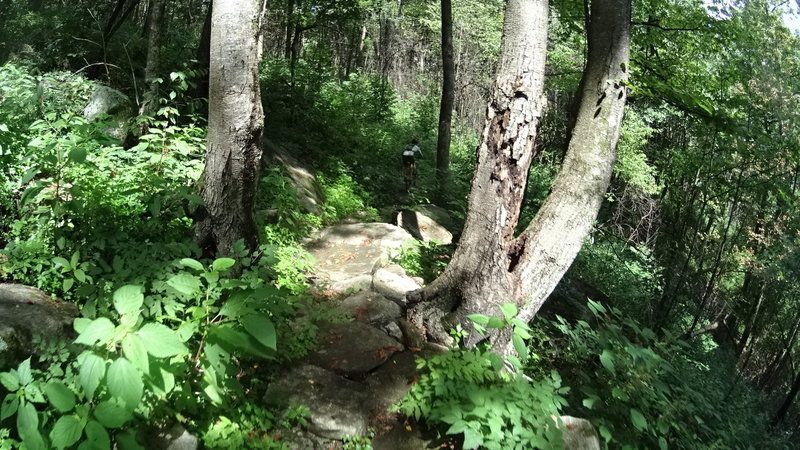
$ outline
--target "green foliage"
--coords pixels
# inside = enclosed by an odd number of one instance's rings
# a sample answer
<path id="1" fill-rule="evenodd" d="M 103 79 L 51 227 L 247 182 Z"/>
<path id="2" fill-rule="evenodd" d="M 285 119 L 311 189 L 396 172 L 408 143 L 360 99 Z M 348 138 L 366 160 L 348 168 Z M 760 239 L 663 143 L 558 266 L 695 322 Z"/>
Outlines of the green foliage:
<path id="1" fill-rule="evenodd" d="M 432 281 L 441 274 L 448 263 L 453 250 L 452 246 L 443 246 L 433 242 L 414 241 L 403 245 L 398 254 L 394 257 L 394 261 L 405 269 L 409 275 L 421 277 L 427 283 Z"/>
<path id="2" fill-rule="evenodd" d="M 514 448 L 553 448 L 563 445 L 560 424 L 553 418 L 560 416 L 560 409 L 568 404 L 563 396 L 570 389 L 561 385 L 561 378 L 555 370 L 541 380 L 533 382 L 519 374 L 505 372 L 506 363 L 500 356 L 486 349 L 476 347 L 468 350 L 456 348 L 445 354 L 417 360 L 417 367 L 425 372 L 409 393 L 396 407 L 400 411 L 419 420 L 423 418 L 430 423 L 447 426 L 446 434 L 464 434 L 463 447 L 495 449 Z M 506 303 L 500 306 L 502 317 L 490 317 L 479 314 L 469 316 L 476 331 L 484 335 L 488 329 L 512 328 L 514 348 L 524 361 L 528 355 L 525 341 L 531 337 L 529 327 L 516 317 L 518 312 L 515 303 Z M 516 372 L 522 367 L 522 361 L 511 354 L 507 359 Z M 460 339 L 463 330 L 457 329 L 453 333 Z"/>
<path id="3" fill-rule="evenodd" d="M 614 169 L 615 175 L 623 180 L 629 185 L 634 187 L 643 194 L 652 195 L 658 194 L 660 187 L 655 178 L 655 169 L 648 162 L 644 149 L 649 138 L 655 130 L 648 125 L 643 117 L 633 108 L 627 106 L 617 149 L 617 159 Z"/>
<path id="4" fill-rule="evenodd" d="M 201 438 L 205 447 L 211 449 L 280 449 L 285 448 L 278 442 L 274 441 L 268 433 L 275 425 L 275 418 L 271 412 L 255 405 L 246 404 L 243 408 L 232 411 L 232 419 L 224 415 L 218 417 L 202 431 Z"/>
<path id="5" fill-rule="evenodd" d="M 349 217 L 356 217 L 363 222 L 377 219 L 377 211 L 368 204 L 368 195 L 362 187 L 341 167 L 334 179 L 322 175 L 318 177 L 324 192 L 325 199 L 322 218 L 325 223 L 335 223 Z"/>
<path id="6" fill-rule="evenodd" d="M 672 448 L 742 448 L 753 442 L 760 442 L 761 448 L 780 448 L 779 439 L 766 434 L 766 416 L 754 409 L 749 411 L 746 417 L 733 417 L 719 410 L 718 405 L 726 401 L 729 406 L 753 399 L 732 394 L 732 389 L 719 382 L 726 377 L 723 370 L 713 373 L 701 361 L 702 353 L 693 352 L 688 344 L 669 335 L 659 339 L 653 331 L 642 327 L 634 320 L 623 315 L 620 311 L 589 300 L 588 306 L 595 323 L 594 327 L 582 319 L 571 325 L 560 317 L 547 325 L 558 331 L 549 348 L 533 348 L 534 352 L 547 354 L 574 383 L 568 413 L 590 420 L 607 446 L 615 448 Z"/>

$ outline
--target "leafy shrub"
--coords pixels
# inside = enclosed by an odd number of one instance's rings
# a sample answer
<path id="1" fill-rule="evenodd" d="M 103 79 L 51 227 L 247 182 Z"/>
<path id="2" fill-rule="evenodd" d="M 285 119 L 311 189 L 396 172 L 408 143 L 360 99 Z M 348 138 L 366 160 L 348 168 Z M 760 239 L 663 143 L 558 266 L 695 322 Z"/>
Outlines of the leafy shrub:
<path id="1" fill-rule="evenodd" d="M 560 416 L 560 408 L 567 405 L 564 396 L 570 389 L 561 386 L 561 378 L 555 370 L 542 380 L 532 382 L 524 376 L 505 371 L 507 362 L 515 371 L 522 367 L 522 361 L 511 354 L 505 362 L 501 357 L 485 348 L 476 347 L 472 349 L 454 349 L 447 353 L 416 361 L 417 367 L 426 371 L 396 408 L 400 411 L 417 419 L 423 418 L 430 423 L 447 425 L 446 434 L 464 434 L 463 447 L 495 449 L 516 448 L 556 448 L 563 445 L 560 424 L 552 418 Z M 514 347 L 523 361 L 528 356 L 524 340 L 530 338 L 528 326 L 517 318 L 517 308 L 512 302 L 501 305 L 502 318 L 474 314 L 469 317 L 479 333 L 484 334 L 490 329 L 512 328 Z M 457 329 L 452 332 L 460 339 L 463 330 Z"/>
<path id="2" fill-rule="evenodd" d="M 720 366 L 713 371 L 693 354 L 689 345 L 668 335 L 660 340 L 651 329 L 644 328 L 615 308 L 608 308 L 590 300 L 588 304 L 596 323 L 595 327 L 582 320 L 570 325 L 560 317 L 549 323 L 556 337 L 551 340 L 549 348 L 533 348 L 534 352 L 546 354 L 545 360 L 555 361 L 563 374 L 573 380 L 568 412 L 591 421 L 608 447 L 618 448 L 745 448 L 757 441 L 761 448 L 780 448 L 780 438 L 767 434 L 767 416 L 754 411 L 734 417 L 720 410 L 720 404 L 732 409 L 733 405 L 753 401 L 746 395 L 733 395 L 733 388 L 718 381 L 728 377 Z"/>
<path id="3" fill-rule="evenodd" d="M 325 201 L 323 205 L 323 221 L 327 223 L 335 223 L 347 217 L 359 217 L 359 220 L 365 221 L 374 220 L 377 216 L 377 211 L 368 205 L 367 199 L 368 195 L 360 185 L 355 181 L 351 175 L 341 168 L 339 174 L 332 179 L 320 174 L 319 179 L 325 195 Z"/>
<path id="4" fill-rule="evenodd" d="M 444 270 L 448 263 L 453 250 L 453 246 L 443 246 L 433 242 L 414 241 L 403 245 L 400 250 L 399 254 L 394 258 L 395 262 L 404 268 L 409 275 L 421 277 L 428 283 L 432 281 L 440 275 Z"/>

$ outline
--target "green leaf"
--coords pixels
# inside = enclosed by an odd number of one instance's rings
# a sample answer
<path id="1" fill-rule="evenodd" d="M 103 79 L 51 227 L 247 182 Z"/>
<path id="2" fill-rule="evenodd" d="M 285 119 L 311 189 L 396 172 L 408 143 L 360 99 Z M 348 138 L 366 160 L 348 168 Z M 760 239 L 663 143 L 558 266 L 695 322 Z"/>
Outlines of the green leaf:
<path id="1" fill-rule="evenodd" d="M 614 353 L 609 350 L 604 349 L 600 356 L 600 362 L 607 370 L 613 374 L 615 374 Z"/>
<path id="2" fill-rule="evenodd" d="M 89 351 L 87 351 L 78 356 L 77 360 L 79 365 L 79 380 L 88 399 L 92 399 L 97 388 L 105 375 L 106 367 L 104 359 Z"/>
<path id="3" fill-rule="evenodd" d="M 48 383 L 44 388 L 45 394 L 52 405 L 60 412 L 69 412 L 75 405 L 75 396 L 71 390 L 62 382 L 57 380 L 55 380 Z"/>
<path id="4" fill-rule="evenodd" d="M 243 318 L 242 323 L 246 331 L 252 335 L 257 341 L 266 347 L 274 351 L 277 351 L 276 342 L 276 331 L 273 323 L 268 319 L 262 316 L 249 315 Z"/>
<path id="5" fill-rule="evenodd" d="M 161 324 L 155 323 L 147 323 L 139 330 L 136 333 L 142 340 L 148 353 L 153 356 L 159 358 L 164 358 L 178 355 L 189 351 L 186 347 L 178 338 L 175 332 L 169 328 Z"/>
<path id="6" fill-rule="evenodd" d="M 124 357 L 120 357 L 110 365 L 107 375 L 107 380 L 109 391 L 112 395 L 122 399 L 128 409 L 132 411 L 136 409 L 140 402 L 143 394 L 143 383 L 142 376 L 135 366 Z"/>
<path id="7" fill-rule="evenodd" d="M 17 377 L 19 381 L 20 385 L 25 386 L 31 383 L 33 380 L 31 369 L 31 358 L 28 358 L 19 364 L 17 371 Z"/>
<path id="8" fill-rule="evenodd" d="M 663 436 L 659 436 L 658 443 L 659 441 L 659 449 L 662 450 L 668 450 L 668 444 L 666 440 Z"/>
<path id="9" fill-rule="evenodd" d="M 185 266 L 202 272 L 203 271 L 205 270 L 204 266 L 198 261 L 190 258 L 184 258 L 180 260 L 180 263 Z"/>
<path id="10" fill-rule="evenodd" d="M 86 148 L 78 147 L 71 150 L 68 155 L 69 159 L 76 163 L 84 163 L 87 158 L 87 153 Z"/>
<path id="11" fill-rule="evenodd" d="M 183 273 L 174 276 L 167 281 L 167 284 L 179 292 L 188 295 L 193 295 L 197 293 L 201 286 L 200 280 L 198 277 L 188 274 Z"/>
<path id="12" fill-rule="evenodd" d="M 53 264 L 57 266 L 61 266 L 67 270 L 71 270 L 72 266 L 70 265 L 68 260 L 62 257 L 54 257 L 52 260 Z"/>
<path id="13" fill-rule="evenodd" d="M 116 290 L 113 295 L 113 299 L 114 307 L 120 315 L 131 313 L 138 313 L 144 301 L 144 297 L 140 286 L 132 285 L 126 285 Z"/>
<path id="14" fill-rule="evenodd" d="M 40 171 L 38 167 L 32 167 L 26 171 L 21 180 L 20 184 L 24 186 L 25 185 L 31 181 L 34 177 L 40 173 Z"/>
<path id="15" fill-rule="evenodd" d="M 83 431 L 83 425 L 79 419 L 71 415 L 67 415 L 59 418 L 54 425 L 50 433 L 51 442 L 54 447 L 59 450 L 69 447 L 79 440 Z"/>
<path id="16" fill-rule="evenodd" d="M 468 428 L 469 429 L 464 430 L 464 438 L 463 449 L 475 449 L 479 447 L 483 442 L 483 438 L 481 434 Z"/>
<path id="17" fill-rule="evenodd" d="M 505 322 L 501 319 L 497 317 L 490 317 L 488 322 L 486 325 L 487 328 L 493 328 L 500 329 L 504 327 L 505 326 Z"/>
<path id="18" fill-rule="evenodd" d="M 500 308 L 506 320 L 510 320 L 509 321 L 517 315 L 518 311 L 516 304 L 512 302 L 508 302 L 501 305 L 500 304 Z"/>
<path id="19" fill-rule="evenodd" d="M 100 402 L 94 410 L 94 416 L 100 424 L 107 428 L 119 428 L 132 418 L 132 413 L 116 400 L 112 399 L 112 400 Z"/>
<path id="20" fill-rule="evenodd" d="M 17 412 L 19 405 L 19 400 L 16 394 L 7 394 L 0 405 L 0 422 L 13 415 Z"/>
<path id="21" fill-rule="evenodd" d="M 638 410 L 633 407 L 630 411 L 631 421 L 638 431 L 644 431 L 649 427 L 645 416 Z"/>
<path id="22" fill-rule="evenodd" d="M 70 262 L 70 266 L 74 268 L 78 267 L 80 258 L 80 252 L 76 250 L 71 257 Z"/>
<path id="23" fill-rule="evenodd" d="M 512 334 L 512 341 L 514 348 L 522 360 L 525 360 L 527 357 L 527 348 L 525 343 L 523 339 L 517 334 Z"/>
<path id="24" fill-rule="evenodd" d="M 149 373 L 149 361 L 146 348 L 140 336 L 133 334 L 127 334 L 122 341 L 122 349 L 124 356 L 145 374 Z"/>
<path id="25" fill-rule="evenodd" d="M 133 432 L 129 430 L 122 433 L 115 436 L 115 442 L 119 449 L 120 450 L 145 450 L 145 448 L 138 443 L 135 436 Z"/>
<path id="26" fill-rule="evenodd" d="M 44 441 L 38 429 L 39 421 L 38 414 L 32 403 L 23 403 L 20 407 L 17 413 L 17 430 L 24 443 L 28 450 L 40 449 L 45 450 Z"/>
<path id="27" fill-rule="evenodd" d="M 71 278 L 65 278 L 62 283 L 62 290 L 66 292 L 70 290 L 73 286 L 75 282 L 75 279 Z"/>
<path id="28" fill-rule="evenodd" d="M 108 343 L 113 336 L 115 327 L 109 319 L 104 317 L 100 317 L 92 321 L 79 335 L 74 342 L 80 344 L 84 344 L 89 346 L 93 346 L 98 343 L 104 345 Z"/>
<path id="29" fill-rule="evenodd" d="M 109 450 L 111 447 L 110 437 L 105 427 L 95 420 L 91 420 L 86 424 L 85 431 L 87 438 L 85 443 L 90 444 L 90 448 L 96 450 Z"/>
<path id="30" fill-rule="evenodd" d="M 73 276 L 79 281 L 82 283 L 86 283 L 87 278 L 84 271 L 80 269 L 75 269 L 73 272 Z"/>
<path id="31" fill-rule="evenodd" d="M 221 272 L 229 269 L 235 265 L 235 260 L 230 258 L 217 258 L 212 264 L 212 269 L 215 271 Z"/>
<path id="32" fill-rule="evenodd" d="M 13 392 L 17 391 L 20 387 L 19 379 L 15 371 L 14 373 L 8 372 L 2 372 L 0 375 L 0 382 L 8 391 Z"/>
<path id="33" fill-rule="evenodd" d="M 592 409 L 594 405 L 599 399 L 599 397 L 591 396 L 593 397 L 588 397 L 584 399 L 583 400 L 582 402 L 583 406 L 589 409 Z"/>
<path id="34" fill-rule="evenodd" d="M 472 314 L 467 316 L 471 321 L 477 324 L 482 325 L 487 325 L 489 321 L 489 317 L 485 315 L 481 314 Z"/>

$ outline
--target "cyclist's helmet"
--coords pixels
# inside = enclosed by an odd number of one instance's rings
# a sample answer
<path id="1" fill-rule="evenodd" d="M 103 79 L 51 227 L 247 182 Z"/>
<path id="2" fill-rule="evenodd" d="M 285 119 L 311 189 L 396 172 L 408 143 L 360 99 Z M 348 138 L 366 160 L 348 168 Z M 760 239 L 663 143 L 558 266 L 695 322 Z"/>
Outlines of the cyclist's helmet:
<path id="1" fill-rule="evenodd" d="M 416 138 L 412 138 L 411 143 L 413 144 L 417 144 L 419 143 L 419 139 L 415 137 Z"/>

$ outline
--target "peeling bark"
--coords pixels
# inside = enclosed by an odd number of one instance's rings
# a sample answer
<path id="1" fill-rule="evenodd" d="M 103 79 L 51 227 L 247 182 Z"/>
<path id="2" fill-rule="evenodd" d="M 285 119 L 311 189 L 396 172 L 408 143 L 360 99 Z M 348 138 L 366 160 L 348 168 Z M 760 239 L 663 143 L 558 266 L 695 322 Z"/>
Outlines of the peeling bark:
<path id="1" fill-rule="evenodd" d="M 532 222 L 519 236 L 515 236 L 529 168 L 534 155 L 534 142 L 538 120 L 545 105 L 542 97 L 547 29 L 547 2 L 540 0 L 512 0 L 507 4 L 501 61 L 478 153 L 478 161 L 470 195 L 467 219 L 459 245 L 446 271 L 424 291 L 411 296 L 410 300 L 427 300 L 411 309 L 410 318 L 418 325 L 424 325 L 431 339 L 446 342 L 450 339 L 444 331 L 458 323 L 471 330 L 467 315 L 475 313 L 500 316 L 499 304 L 512 301 L 519 306 L 521 320 L 531 320 L 574 259 L 590 230 L 610 181 L 626 97 L 625 85 L 630 43 L 630 0 L 596 0 L 592 2 L 589 29 L 589 55 L 582 82 L 581 102 L 563 165 L 552 186 L 550 194 Z M 507 333 L 490 335 L 496 352 L 505 353 L 509 350 Z M 466 343 L 471 345 L 483 338 L 472 333 Z"/>

